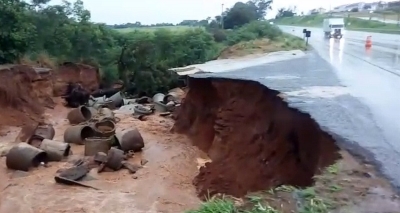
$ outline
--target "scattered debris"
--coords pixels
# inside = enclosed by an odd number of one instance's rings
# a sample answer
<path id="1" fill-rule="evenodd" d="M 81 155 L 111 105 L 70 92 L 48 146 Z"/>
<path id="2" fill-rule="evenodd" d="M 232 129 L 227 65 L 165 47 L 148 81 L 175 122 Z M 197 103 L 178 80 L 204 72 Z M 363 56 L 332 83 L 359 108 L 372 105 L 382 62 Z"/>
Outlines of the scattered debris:
<path id="1" fill-rule="evenodd" d="M 102 164 L 107 162 L 108 158 L 107 154 L 103 152 L 99 152 L 95 154 L 94 159 L 95 162 Z"/>
<path id="2" fill-rule="evenodd" d="M 134 106 L 134 113 L 138 115 L 149 115 L 153 113 L 152 109 L 147 107 L 145 107 L 142 105 L 138 105 Z"/>
<path id="3" fill-rule="evenodd" d="M 135 153 L 141 151 L 145 146 L 144 141 L 138 129 L 134 128 L 117 131 L 117 120 L 112 109 L 123 105 L 135 118 L 145 122 L 147 116 L 152 114 L 156 111 L 162 111 L 161 116 L 166 116 L 171 115 L 175 108 L 181 102 L 177 92 L 171 92 L 166 95 L 160 93 L 155 95 L 153 98 L 145 97 L 134 99 L 125 99 L 122 93 L 118 90 L 98 91 L 92 95 L 96 95 L 103 94 L 99 97 L 88 96 L 86 91 L 78 84 L 74 83 L 70 83 L 67 89 L 66 96 L 64 96 L 68 106 L 75 107 L 68 113 L 67 118 L 71 126 L 67 127 L 64 133 L 64 141 L 57 141 L 53 140 L 55 133 L 53 126 L 49 124 L 41 124 L 31 125 L 22 130 L 16 139 L 19 143 L 13 147 L 6 154 L 5 152 L 7 168 L 16 170 L 13 176 L 27 176 L 30 168 L 40 166 L 47 167 L 47 161 L 60 161 L 67 157 L 72 155 L 70 144 L 84 145 L 84 156 L 77 156 L 68 158 L 68 162 L 72 163 L 72 167 L 67 169 L 60 169 L 54 178 L 56 182 L 69 185 L 77 185 L 96 189 L 98 188 L 82 183 L 83 178 L 90 180 L 92 178 L 86 176 L 93 167 L 95 173 L 100 173 L 106 170 L 117 171 L 123 168 L 127 169 L 131 174 L 135 173 L 145 165 L 148 161 L 142 158 L 139 164 L 128 162 L 128 159 L 133 157 Z M 21 138 L 27 143 L 21 142 Z"/>
<path id="4" fill-rule="evenodd" d="M 6 156 L 6 162 L 7 168 L 15 170 L 28 171 L 32 167 L 38 167 L 42 162 L 46 162 L 48 161 L 48 157 L 46 153 L 42 150 L 32 146 L 26 143 L 21 142 L 10 149 Z"/>
<path id="5" fill-rule="evenodd" d="M 160 113 L 160 116 L 165 117 L 171 115 L 171 112 L 163 112 L 165 113 Z"/>
<path id="6" fill-rule="evenodd" d="M 124 168 L 128 169 L 131 174 L 133 174 L 137 172 L 138 170 L 142 168 L 142 166 L 141 165 L 137 165 L 129 163 L 130 162 L 123 161 L 122 164 Z"/>
<path id="7" fill-rule="evenodd" d="M 85 145 L 84 154 L 86 156 L 93 156 L 100 152 L 108 152 L 108 151 L 111 147 L 112 140 L 113 136 L 109 136 L 111 137 L 90 137 L 85 139 L 84 144 Z"/>
<path id="8" fill-rule="evenodd" d="M 90 96 L 89 92 L 84 89 L 79 83 L 70 83 L 72 82 L 68 83 L 68 84 L 66 92 L 63 97 L 65 100 L 66 101 L 66 105 L 70 107 L 79 107 L 79 106 L 87 104 L 89 100 Z"/>
<path id="9" fill-rule="evenodd" d="M 66 129 L 64 133 L 64 141 L 67 143 L 71 143 L 76 144 L 83 145 L 86 138 L 93 137 L 95 136 L 95 132 L 92 127 L 91 127 L 87 125 L 79 125 L 75 126 L 71 126 Z"/>
<path id="10" fill-rule="evenodd" d="M 85 106 L 80 106 L 77 108 L 72 110 L 68 113 L 67 118 L 69 120 L 70 124 L 74 125 L 79 124 L 86 121 L 90 120 L 93 117 L 89 108 Z"/>
<path id="11" fill-rule="evenodd" d="M 144 142 L 142 137 L 138 129 L 134 128 L 134 129 L 120 131 L 116 133 L 116 137 L 118 141 L 118 143 L 122 150 L 126 152 L 131 151 L 132 151 L 136 152 L 141 151 L 144 146 Z"/>
<path id="12" fill-rule="evenodd" d="M 87 167 L 83 166 L 78 166 L 62 171 L 60 174 L 56 175 L 54 179 L 58 183 L 70 185 L 76 185 L 84 187 L 91 188 L 96 190 L 100 190 L 99 189 L 93 186 L 79 182 L 78 181 L 85 177 L 89 172 L 89 170 Z"/>
<path id="13" fill-rule="evenodd" d="M 141 164 L 142 166 L 148 163 L 148 160 L 144 159 L 141 159 Z"/>
<path id="14" fill-rule="evenodd" d="M 105 165 L 106 166 L 111 169 L 115 171 L 121 169 L 122 165 L 122 161 L 124 160 L 125 156 L 123 151 L 119 149 L 112 147 L 108 152 L 108 157 L 107 161 Z"/>
<path id="15" fill-rule="evenodd" d="M 50 161 L 60 161 L 65 157 L 69 155 L 70 151 L 70 146 L 68 143 L 56 141 L 52 140 L 44 139 L 41 143 L 39 148 L 45 152 L 47 153 L 48 159 Z"/>
<path id="16" fill-rule="evenodd" d="M 97 122 L 96 121 L 93 125 L 93 128 L 97 137 L 110 137 L 114 135 L 116 130 L 116 125 L 113 121 L 107 120 L 102 120 Z"/>

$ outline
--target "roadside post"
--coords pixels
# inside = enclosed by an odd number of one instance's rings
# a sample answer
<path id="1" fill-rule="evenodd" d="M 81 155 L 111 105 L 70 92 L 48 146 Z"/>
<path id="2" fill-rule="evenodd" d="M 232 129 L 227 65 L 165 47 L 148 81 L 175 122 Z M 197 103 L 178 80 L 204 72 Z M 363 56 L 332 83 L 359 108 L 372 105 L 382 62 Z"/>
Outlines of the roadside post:
<path id="1" fill-rule="evenodd" d="M 308 41 L 311 36 L 311 31 L 307 31 L 307 29 L 305 33 L 306 41 L 306 45 L 308 45 Z"/>

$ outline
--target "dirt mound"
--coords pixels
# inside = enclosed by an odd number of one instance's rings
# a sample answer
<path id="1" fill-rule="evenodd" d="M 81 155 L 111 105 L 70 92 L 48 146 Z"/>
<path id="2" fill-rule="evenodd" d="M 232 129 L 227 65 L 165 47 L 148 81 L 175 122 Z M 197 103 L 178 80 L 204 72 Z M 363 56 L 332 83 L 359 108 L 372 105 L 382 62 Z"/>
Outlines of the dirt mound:
<path id="1" fill-rule="evenodd" d="M 332 137 L 321 130 L 319 126 L 309 115 L 288 107 L 287 103 L 277 96 L 278 92 L 269 89 L 257 82 L 241 80 L 217 79 L 201 79 L 189 78 L 189 90 L 177 116 L 173 131 L 186 134 L 192 139 L 193 143 L 208 154 L 212 161 L 201 168 L 194 181 L 200 197 L 210 194 L 223 193 L 235 196 L 242 196 L 249 192 L 263 190 L 273 187 L 286 184 L 298 186 L 307 186 L 313 183 L 312 177 L 324 167 L 339 159 L 338 149 Z"/>
<path id="2" fill-rule="evenodd" d="M 221 52 L 218 58 L 219 59 L 226 59 L 239 58 L 250 55 L 257 54 L 255 55 L 260 54 L 284 50 L 284 49 L 281 43 L 267 39 L 255 39 L 257 40 L 247 41 L 241 42 L 232 46 L 228 47 Z"/>
<path id="3" fill-rule="evenodd" d="M 44 111 L 44 106 L 50 106 L 54 103 L 49 94 L 52 90 L 51 82 L 48 78 L 44 78 L 36 71 L 32 67 L 24 65 L 4 65 L 0 67 L 0 104 L 2 111 L 0 114 L 0 128 L 3 126 L 14 126 L 27 125 L 33 123 L 42 121 L 42 114 Z"/>
<path id="4" fill-rule="evenodd" d="M 53 73 L 53 82 L 54 88 L 53 86 L 55 96 L 60 96 L 64 94 L 66 90 L 67 86 L 69 82 L 74 83 L 80 83 L 86 91 L 92 92 L 99 89 L 100 82 L 100 78 L 99 69 L 88 65 L 69 62 L 65 62 L 67 63 L 62 64 L 57 71 Z"/>

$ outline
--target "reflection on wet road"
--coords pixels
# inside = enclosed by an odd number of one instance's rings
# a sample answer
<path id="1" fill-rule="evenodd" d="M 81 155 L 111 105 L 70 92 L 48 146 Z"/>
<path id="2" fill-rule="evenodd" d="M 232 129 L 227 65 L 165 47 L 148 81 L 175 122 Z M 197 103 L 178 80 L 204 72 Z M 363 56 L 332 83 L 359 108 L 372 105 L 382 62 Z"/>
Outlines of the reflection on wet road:
<path id="1" fill-rule="evenodd" d="M 310 38 L 310 43 L 322 56 L 324 51 L 329 53 L 329 58 L 337 61 L 329 61 L 337 66 L 339 66 L 342 62 L 343 55 L 346 55 L 350 58 L 354 58 L 354 60 L 360 60 L 387 71 L 400 76 L 400 35 L 395 35 L 374 33 L 351 31 L 346 31 L 343 39 L 325 39 L 321 28 L 306 28 L 312 31 L 312 38 Z M 296 35 L 301 36 L 303 28 L 295 28 L 294 32 L 292 27 L 283 27 L 283 30 Z M 368 49 L 365 48 L 365 43 L 367 35 L 372 37 L 372 48 Z"/>
<path id="2" fill-rule="evenodd" d="M 331 64 L 343 85 L 347 86 L 353 96 L 357 97 L 370 108 L 373 117 L 370 121 L 375 121 L 385 137 L 380 141 L 376 141 L 376 144 L 366 144 L 366 148 L 378 150 L 381 147 L 386 146 L 398 153 L 399 158 L 390 160 L 392 164 L 400 164 L 400 80 L 400 35 L 392 35 L 364 32 L 346 31 L 343 40 L 325 39 L 321 28 L 307 28 L 313 32 L 309 42 L 322 57 Z M 302 36 L 303 27 L 282 27 L 284 31 L 298 36 Z M 366 50 L 365 43 L 367 36 L 372 36 L 372 47 Z"/>

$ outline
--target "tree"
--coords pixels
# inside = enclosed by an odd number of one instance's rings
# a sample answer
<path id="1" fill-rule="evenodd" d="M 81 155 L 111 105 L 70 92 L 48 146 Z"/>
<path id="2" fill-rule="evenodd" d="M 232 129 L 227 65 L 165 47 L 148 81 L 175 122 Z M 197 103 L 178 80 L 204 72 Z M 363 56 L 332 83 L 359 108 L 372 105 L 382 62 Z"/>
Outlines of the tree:
<path id="1" fill-rule="evenodd" d="M 240 2 L 237 2 L 232 8 L 228 9 L 228 10 L 224 16 L 224 27 L 227 29 L 233 29 L 233 28 L 242 26 L 252 21 L 257 20 L 258 16 L 257 11 L 254 5 L 252 4 L 248 4 Z"/>
<path id="2" fill-rule="evenodd" d="M 247 3 L 252 4 L 256 6 L 257 19 L 259 20 L 263 20 L 265 18 L 267 11 L 272 9 L 271 5 L 273 2 L 273 0 L 252 0 Z"/>
<path id="3" fill-rule="evenodd" d="M 22 1 L 18 0 L 0 0 L 0 56 L 0 64 L 5 63 L 12 63 L 20 58 L 24 54 L 28 51 L 31 44 L 32 39 L 34 35 L 35 26 L 30 22 L 28 12 L 28 4 Z"/>
<path id="4" fill-rule="evenodd" d="M 241 2 L 237 2 L 233 7 L 226 10 L 223 15 L 224 19 L 223 18 L 224 28 L 227 29 L 232 29 L 236 27 L 240 27 L 252 21 L 259 20 L 264 20 L 267 10 L 271 9 L 272 0 L 251 0 L 246 3 Z M 220 20 L 216 19 L 217 23 Z"/>
<path id="5" fill-rule="evenodd" d="M 282 8 L 278 9 L 278 12 L 275 18 L 277 19 L 287 17 L 291 17 L 295 16 L 296 12 L 295 14 L 295 8 L 290 8 L 290 7 L 288 8 Z"/>

